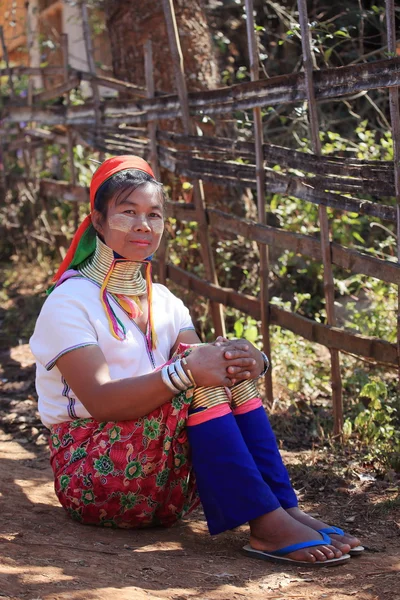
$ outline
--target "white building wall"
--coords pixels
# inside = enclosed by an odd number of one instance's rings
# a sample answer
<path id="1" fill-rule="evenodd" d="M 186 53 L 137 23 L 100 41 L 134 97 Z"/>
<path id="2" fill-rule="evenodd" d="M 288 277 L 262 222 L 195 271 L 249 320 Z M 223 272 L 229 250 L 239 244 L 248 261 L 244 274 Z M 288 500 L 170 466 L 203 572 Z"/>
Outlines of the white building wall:
<path id="1" fill-rule="evenodd" d="M 89 71 L 87 56 L 82 23 L 81 10 L 79 4 L 76 0 L 63 0 L 62 24 L 63 32 L 68 34 L 69 52 L 69 65 L 76 70 Z M 99 86 L 99 93 L 101 97 L 106 98 L 114 97 L 118 94 L 115 90 Z M 88 97 L 92 96 L 92 90 L 89 82 L 82 82 L 81 87 L 83 96 Z"/>
<path id="2" fill-rule="evenodd" d="M 68 2 L 68 0 L 64 0 L 63 4 L 62 19 L 62 25 L 63 33 L 68 34 L 69 64 L 72 68 L 83 71 L 89 70 L 81 17 L 81 11 L 78 2 Z M 89 97 L 92 95 L 90 83 L 86 82 L 81 82 L 81 87 L 84 97 Z"/>
<path id="3" fill-rule="evenodd" d="M 39 27 L 39 13 L 38 0 L 30 0 L 27 4 L 27 11 L 26 34 L 27 44 L 29 56 L 29 63 L 31 67 L 40 67 L 41 63 L 41 56 L 38 33 Z M 34 90 L 42 88 L 43 82 L 41 76 L 36 76 L 31 79 Z"/>

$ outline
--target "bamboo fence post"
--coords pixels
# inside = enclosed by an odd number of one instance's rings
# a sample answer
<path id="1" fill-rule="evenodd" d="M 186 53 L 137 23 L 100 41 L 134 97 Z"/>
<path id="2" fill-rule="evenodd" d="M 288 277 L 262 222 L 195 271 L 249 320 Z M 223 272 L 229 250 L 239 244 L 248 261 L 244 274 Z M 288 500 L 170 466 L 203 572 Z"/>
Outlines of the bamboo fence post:
<path id="1" fill-rule="evenodd" d="M 26 3 L 26 32 L 27 40 L 28 56 L 29 64 L 31 67 L 31 49 L 33 45 L 33 37 L 32 33 L 31 20 L 32 0 L 28 0 Z M 31 155 L 29 150 L 23 150 L 22 153 L 24 164 L 26 171 L 26 177 L 30 177 L 31 171 Z M 29 108 L 32 108 L 33 100 L 33 91 L 34 81 L 32 77 L 28 77 L 27 103 Z M 32 127 L 32 122 L 30 122 L 28 126 Z"/>
<path id="2" fill-rule="evenodd" d="M 4 159 L 3 138 L 4 137 L 0 136 L 0 206 L 5 202 L 7 192 L 6 179 L 6 173 Z"/>
<path id="3" fill-rule="evenodd" d="M 12 77 L 12 72 L 10 68 L 8 52 L 4 36 L 4 31 L 2 26 L 0 26 L 0 35 L 2 51 L 3 55 L 3 59 L 6 65 L 6 70 L 8 77 L 9 85 L 11 94 L 10 94 L 13 101 L 15 98 L 15 92 L 14 85 Z"/>
<path id="4" fill-rule="evenodd" d="M 147 99 L 155 97 L 155 93 L 152 40 L 149 38 L 144 45 L 145 70 L 146 90 Z M 157 122 L 151 119 L 148 123 L 148 129 L 150 144 L 150 162 L 156 179 L 160 181 L 161 177 L 157 149 Z M 166 270 L 167 252 L 166 233 L 164 230 L 160 245 L 157 251 L 157 257 L 159 265 L 158 277 L 160 282 L 164 285 L 166 284 Z"/>
<path id="5" fill-rule="evenodd" d="M 34 36 L 36 32 L 32 24 L 31 20 L 36 18 L 35 9 L 37 10 L 37 4 L 35 4 L 34 0 L 28 0 L 25 5 L 26 9 L 26 30 L 29 64 L 31 66 L 32 58 L 32 50 L 35 44 L 35 40 Z M 26 187 L 29 191 L 31 197 L 34 198 L 34 195 L 30 186 L 32 173 L 35 174 L 36 168 L 35 154 L 28 149 L 22 149 L 22 156 L 26 174 L 25 172 L 26 179 L 25 183 Z M 41 77 L 35 78 L 29 76 L 28 83 L 27 100 L 28 112 L 32 114 L 33 96 L 35 85 L 35 81 L 38 86 L 41 86 L 43 82 Z M 29 119 L 28 127 L 31 127 L 35 124 Z M 35 218 L 33 207 L 31 207 L 32 217 Z"/>
<path id="6" fill-rule="evenodd" d="M 40 44 L 39 40 L 40 36 L 40 0 L 25 0 L 26 16 L 26 23 L 27 47 L 30 66 L 36 67 L 36 72 L 30 80 L 30 93 L 33 94 L 34 90 L 44 87 L 43 74 L 41 67 L 40 69 L 41 55 Z"/>
<path id="7" fill-rule="evenodd" d="M 317 156 L 321 156 L 321 146 L 319 136 L 319 122 L 313 80 L 313 67 L 310 32 L 309 27 L 306 0 L 298 0 L 299 19 L 301 34 L 305 80 L 307 95 L 310 128 L 313 151 Z M 324 269 L 324 289 L 326 305 L 327 321 L 330 326 L 336 326 L 334 303 L 334 284 L 331 257 L 331 250 L 327 210 L 325 206 L 319 205 L 319 214 L 322 256 Z M 331 360 L 331 377 L 333 404 L 334 426 L 334 435 L 340 436 L 343 428 L 343 407 L 339 352 L 330 348 Z"/>
<path id="8" fill-rule="evenodd" d="M 100 108 L 101 102 L 98 84 L 93 80 L 96 76 L 96 68 L 94 60 L 94 56 L 92 40 L 90 29 L 89 19 L 86 0 L 81 0 L 81 9 L 83 33 L 87 59 L 88 69 L 93 78 L 91 82 L 95 114 L 96 126 L 96 138 L 99 134 L 99 126 L 101 122 L 101 112 Z"/>
<path id="9" fill-rule="evenodd" d="M 15 92 L 11 69 L 10 69 L 8 52 L 4 36 L 4 31 L 2 26 L 0 26 L 0 37 L 3 56 L 3 59 L 6 65 L 6 70 L 8 77 L 11 99 L 14 100 L 15 98 Z M 6 173 L 4 157 L 3 144 L 3 135 L 0 142 L 0 192 L 1 196 L 0 198 L 0 202 L 4 202 L 6 195 Z"/>
<path id="10" fill-rule="evenodd" d="M 163 0 L 163 6 L 167 29 L 171 54 L 175 72 L 176 83 L 182 116 L 182 122 L 185 134 L 195 135 L 195 130 L 190 117 L 187 88 L 185 79 L 183 58 L 176 21 L 173 0 Z M 199 227 L 199 237 L 205 268 L 207 278 L 214 284 L 218 286 L 218 282 L 212 250 L 210 241 L 203 187 L 201 180 L 195 179 L 193 182 L 193 195 Z M 225 336 L 225 326 L 222 305 L 211 301 L 210 305 L 216 336 Z"/>
<path id="11" fill-rule="evenodd" d="M 14 84 L 12 78 L 12 71 L 10 67 L 9 60 L 8 50 L 5 41 L 4 35 L 4 31 L 2 26 L 0 26 L 0 35 L 2 51 L 3 55 L 3 59 L 6 65 L 6 73 L 7 73 L 9 82 L 11 99 L 14 100 L 16 99 Z M 4 161 L 3 144 L 1 144 L 1 174 L 0 172 L 1 180 L 1 184 L 4 191 L 4 196 L 6 192 L 5 165 Z M 25 168 L 29 174 L 29 154 L 26 150 L 22 150 L 22 155 Z M 22 132 L 20 125 L 18 125 L 18 129 Z"/>
<path id="12" fill-rule="evenodd" d="M 393 146 L 393 158 L 395 189 L 397 225 L 396 223 L 397 243 L 397 258 L 400 263 L 400 118 L 399 87 L 389 87 L 389 97 L 390 115 L 392 128 Z M 397 45 L 396 40 L 395 17 L 395 11 L 394 0 L 385 0 L 388 51 L 392 56 L 396 56 Z M 398 292 L 397 336 L 397 345 L 399 365 L 400 370 L 400 287 L 399 285 Z M 400 377 L 398 384 L 400 389 Z"/>
<path id="13" fill-rule="evenodd" d="M 77 182 L 76 170 L 75 168 L 73 150 L 73 138 L 71 130 L 69 126 L 67 126 L 67 140 L 68 160 L 70 171 L 70 177 L 72 185 L 75 186 Z M 69 74 L 69 49 L 68 34 L 63 33 L 61 36 L 61 43 L 63 58 L 64 79 L 68 82 Z M 74 204 L 74 221 L 75 229 L 77 229 L 79 224 L 79 207 L 77 201 Z M 66 103 L 67 111 L 70 106 L 70 95 L 67 91 L 66 98 Z"/>
<path id="14" fill-rule="evenodd" d="M 258 222 L 266 226 L 265 185 L 265 178 L 263 144 L 263 131 L 261 107 L 253 108 L 256 167 Z M 264 244 L 258 244 L 260 259 L 260 295 L 262 330 L 262 334 L 264 349 L 269 358 L 271 356 L 271 349 L 269 325 L 270 316 L 269 313 L 269 247 Z M 245 0 L 247 37 L 249 54 L 251 81 L 257 81 L 259 78 L 259 63 L 257 45 L 257 41 L 255 33 L 254 10 L 253 0 Z M 267 404 L 270 409 L 273 405 L 272 362 L 271 367 L 267 372 L 265 376 L 265 384 Z"/>
<path id="15" fill-rule="evenodd" d="M 0 205 L 4 203 L 6 198 L 6 194 L 7 190 L 6 185 L 6 178 L 5 173 L 4 156 L 2 139 L 0 139 Z"/>

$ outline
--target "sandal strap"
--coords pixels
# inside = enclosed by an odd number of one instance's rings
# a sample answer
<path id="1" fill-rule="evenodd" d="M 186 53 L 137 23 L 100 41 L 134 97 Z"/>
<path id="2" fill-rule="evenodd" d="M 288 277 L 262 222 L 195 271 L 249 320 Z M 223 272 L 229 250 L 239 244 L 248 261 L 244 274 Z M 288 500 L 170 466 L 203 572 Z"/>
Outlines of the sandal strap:
<path id="1" fill-rule="evenodd" d="M 274 556 L 284 556 L 295 551 L 308 548 L 313 547 L 319 546 L 325 544 L 331 544 L 331 540 L 327 534 L 323 532 L 319 531 L 320 535 L 322 536 L 322 540 L 313 540 L 299 543 L 291 545 L 275 551 L 267 553 Z"/>

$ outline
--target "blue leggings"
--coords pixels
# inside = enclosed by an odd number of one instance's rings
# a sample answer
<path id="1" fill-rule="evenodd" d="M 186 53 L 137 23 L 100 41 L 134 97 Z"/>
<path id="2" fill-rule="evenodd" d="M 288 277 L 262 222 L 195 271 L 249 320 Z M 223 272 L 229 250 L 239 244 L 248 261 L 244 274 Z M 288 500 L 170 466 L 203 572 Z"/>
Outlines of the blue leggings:
<path id="1" fill-rule="evenodd" d="M 225 407 L 195 408 L 190 414 L 187 429 L 199 494 L 207 521 L 210 533 L 214 535 L 236 527 L 280 507 L 287 509 L 297 506 L 297 499 L 279 452 L 274 434 L 260 400 L 254 407 L 254 398 L 246 400 L 239 408 L 231 407 L 227 398 Z M 246 411 L 246 403 L 249 407 Z"/>

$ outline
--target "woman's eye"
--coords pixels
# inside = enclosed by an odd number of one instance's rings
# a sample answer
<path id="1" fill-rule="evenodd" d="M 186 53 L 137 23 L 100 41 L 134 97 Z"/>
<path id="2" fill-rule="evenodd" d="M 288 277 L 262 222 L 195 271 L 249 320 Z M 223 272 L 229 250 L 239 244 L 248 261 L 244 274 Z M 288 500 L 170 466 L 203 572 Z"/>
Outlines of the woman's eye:
<path id="1" fill-rule="evenodd" d="M 128 209 L 124 211 L 124 214 L 128 214 L 131 215 L 135 214 L 134 210 L 130 209 Z"/>
<path id="2" fill-rule="evenodd" d="M 158 218 L 162 218 L 162 216 L 160 214 L 156 213 L 150 213 L 149 217 L 150 216 L 152 218 L 156 217 Z"/>

